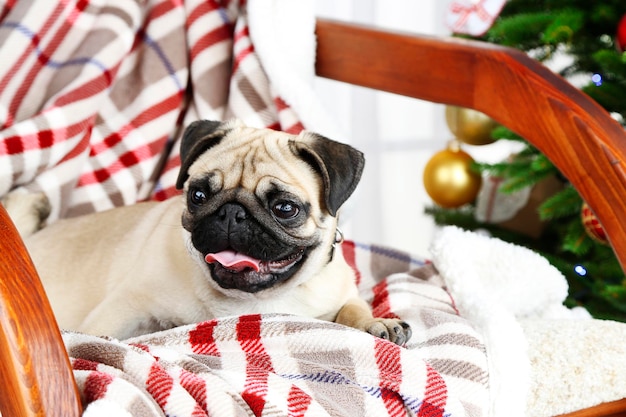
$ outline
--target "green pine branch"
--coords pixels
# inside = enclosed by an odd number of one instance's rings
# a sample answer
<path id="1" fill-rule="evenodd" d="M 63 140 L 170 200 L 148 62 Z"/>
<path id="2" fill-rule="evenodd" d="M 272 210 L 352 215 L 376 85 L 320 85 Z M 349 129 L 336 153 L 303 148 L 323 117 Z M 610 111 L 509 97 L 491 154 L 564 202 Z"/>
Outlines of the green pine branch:
<path id="1" fill-rule="evenodd" d="M 539 206 L 539 218 L 544 221 L 549 221 L 566 218 L 570 218 L 579 214 L 583 203 L 582 199 L 576 190 L 570 185 L 559 192 L 548 198 Z"/>

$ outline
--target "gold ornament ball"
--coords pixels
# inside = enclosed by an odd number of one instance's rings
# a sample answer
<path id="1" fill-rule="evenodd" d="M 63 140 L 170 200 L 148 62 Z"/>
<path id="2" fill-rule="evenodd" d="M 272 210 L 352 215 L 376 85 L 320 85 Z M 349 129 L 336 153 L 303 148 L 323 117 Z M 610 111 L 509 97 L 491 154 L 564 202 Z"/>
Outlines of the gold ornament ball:
<path id="1" fill-rule="evenodd" d="M 455 208 L 471 202 L 475 200 L 478 194 L 482 181 L 480 174 L 471 170 L 472 158 L 469 154 L 459 149 L 446 149 L 435 154 L 428 162 L 425 167 L 423 175 L 423 181 L 426 191 L 433 201 L 440 206 L 446 208 Z"/>
<path id="2" fill-rule="evenodd" d="M 446 120 L 448 127 L 455 137 L 465 143 L 471 145 L 485 145 L 495 142 L 491 137 L 491 132 L 498 125 L 495 121 L 485 114 L 472 109 L 448 105 L 445 110 Z"/>

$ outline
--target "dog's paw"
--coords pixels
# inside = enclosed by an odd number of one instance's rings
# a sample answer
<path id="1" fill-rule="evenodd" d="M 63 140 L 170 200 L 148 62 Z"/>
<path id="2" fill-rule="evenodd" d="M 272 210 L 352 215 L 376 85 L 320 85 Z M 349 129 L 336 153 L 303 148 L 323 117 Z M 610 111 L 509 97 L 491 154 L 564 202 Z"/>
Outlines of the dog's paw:
<path id="1" fill-rule="evenodd" d="M 19 233 L 23 238 L 29 236 L 42 228 L 51 211 L 51 207 L 47 196 L 43 193 L 11 192 L 2 198 L 1 202 L 4 206 L 15 225 Z"/>
<path id="2" fill-rule="evenodd" d="M 366 325 L 365 331 L 373 335 L 390 341 L 398 345 L 403 345 L 410 339 L 412 332 L 408 323 L 398 319 L 393 319 L 375 318 Z"/>

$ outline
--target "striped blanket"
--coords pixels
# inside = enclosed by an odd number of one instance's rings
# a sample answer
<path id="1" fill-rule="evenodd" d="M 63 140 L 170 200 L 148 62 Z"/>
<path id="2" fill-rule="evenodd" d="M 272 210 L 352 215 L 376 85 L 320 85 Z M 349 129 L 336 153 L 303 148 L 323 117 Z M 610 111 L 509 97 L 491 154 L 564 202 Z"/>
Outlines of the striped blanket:
<path id="1" fill-rule="evenodd" d="M 415 334 L 406 347 L 400 347 L 365 333 L 329 322 L 283 315 L 250 315 L 224 318 L 130 339 L 123 342 L 66 332 L 64 337 L 86 407 L 85 416 L 131 415 L 136 416 L 403 416 L 488 416 L 489 384 L 485 347 L 480 336 L 469 322 L 460 317 L 448 292 L 443 288 L 441 278 L 431 264 L 394 250 L 345 242 L 343 249 L 349 262 L 357 269 L 362 293 L 372 304 L 375 312 L 381 316 L 398 315 L 411 324 Z"/>
<path id="2" fill-rule="evenodd" d="M 313 92 L 314 65 L 314 21 L 312 0 L 138 0 L 0 0 L 0 197 L 14 189 L 45 192 L 53 206 L 51 220 L 174 195 L 181 130 L 192 120 L 238 117 L 251 126 L 279 129 L 295 133 L 305 127 L 341 141 Z M 223 318 L 123 342 L 71 333 L 64 334 L 88 416 L 277 416 L 282 415 L 385 416 L 487 416 L 490 383 L 485 348 L 480 335 L 456 310 L 454 303 L 433 267 L 399 252 L 346 243 L 343 251 L 358 272 L 362 295 L 371 301 L 377 316 L 397 315 L 412 324 L 414 337 L 406 347 L 399 347 L 365 334 L 330 323 L 295 317 L 255 315 Z"/>

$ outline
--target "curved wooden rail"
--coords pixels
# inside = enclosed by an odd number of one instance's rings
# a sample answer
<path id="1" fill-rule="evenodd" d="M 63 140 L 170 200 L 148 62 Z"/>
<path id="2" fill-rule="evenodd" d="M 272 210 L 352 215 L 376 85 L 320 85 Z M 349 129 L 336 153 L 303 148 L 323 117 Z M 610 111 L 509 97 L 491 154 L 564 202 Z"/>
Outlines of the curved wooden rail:
<path id="1" fill-rule="evenodd" d="M 558 416 L 559 417 L 624 417 L 626 414 L 626 399 L 616 401 L 602 404 L 593 407 Z"/>
<path id="2" fill-rule="evenodd" d="M 63 341 L 37 273 L 17 231 L 13 225 L 4 207 L 0 204 L 0 399 L 0 413 L 6 417 L 56 416 L 61 417 L 81 416 L 81 403 Z"/>
<path id="3" fill-rule="evenodd" d="M 316 71 L 319 76 L 375 89 L 430 101 L 467 107 L 481 111 L 525 138 L 547 156 L 572 183 L 592 209 L 605 229 L 622 268 L 626 270 L 626 176 L 624 162 L 626 155 L 626 132 L 601 106 L 557 75 L 519 51 L 494 45 L 451 38 L 447 39 L 376 30 L 369 27 L 330 21 L 317 21 L 318 49 Z"/>

